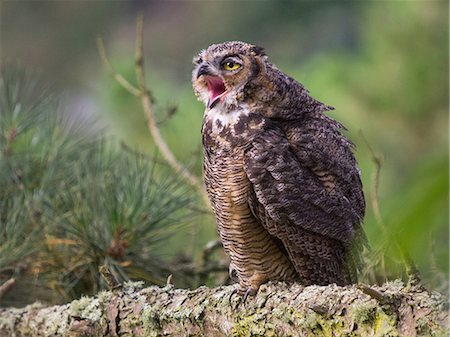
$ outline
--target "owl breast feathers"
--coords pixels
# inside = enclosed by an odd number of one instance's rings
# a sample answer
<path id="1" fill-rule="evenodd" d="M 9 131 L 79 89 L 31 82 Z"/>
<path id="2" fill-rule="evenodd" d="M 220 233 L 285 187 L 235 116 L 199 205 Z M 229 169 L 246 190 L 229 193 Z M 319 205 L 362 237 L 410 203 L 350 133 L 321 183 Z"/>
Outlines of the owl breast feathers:
<path id="1" fill-rule="evenodd" d="M 332 108 L 312 98 L 302 85 L 279 70 L 269 62 L 262 48 L 242 42 L 227 42 L 211 46 L 194 58 L 193 83 L 194 91 L 206 107 L 202 131 L 204 150 L 204 178 L 210 200 L 216 217 L 217 227 L 226 252 L 230 257 L 230 273 L 240 284 L 240 292 L 255 293 L 260 285 L 270 280 L 297 281 L 307 285 L 336 283 L 342 285 L 354 282 L 360 262 L 360 253 L 365 240 L 361 224 L 364 214 L 365 204 L 359 172 L 352 150 L 353 144 L 341 134 L 342 125 L 323 113 Z"/>

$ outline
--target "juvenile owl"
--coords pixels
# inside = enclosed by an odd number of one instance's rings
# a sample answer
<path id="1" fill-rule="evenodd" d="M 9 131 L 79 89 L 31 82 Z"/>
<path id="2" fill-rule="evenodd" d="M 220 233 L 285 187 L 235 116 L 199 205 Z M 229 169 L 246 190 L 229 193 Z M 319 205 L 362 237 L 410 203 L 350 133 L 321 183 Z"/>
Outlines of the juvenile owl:
<path id="1" fill-rule="evenodd" d="M 353 145 L 341 132 L 343 126 L 323 113 L 332 108 L 312 98 L 302 85 L 276 68 L 268 59 L 262 48 L 242 42 L 235 41 L 212 45 L 195 57 L 192 81 L 195 93 L 206 106 L 202 130 L 204 150 L 204 177 L 207 190 L 216 218 L 218 231 L 225 250 L 230 258 L 230 275 L 240 283 L 239 292 L 245 296 L 256 293 L 261 284 L 271 280 L 297 281 L 306 285 L 346 284 L 355 282 L 360 259 L 363 233 L 361 225 L 365 209 L 365 203 L 359 171 L 352 150 Z"/>

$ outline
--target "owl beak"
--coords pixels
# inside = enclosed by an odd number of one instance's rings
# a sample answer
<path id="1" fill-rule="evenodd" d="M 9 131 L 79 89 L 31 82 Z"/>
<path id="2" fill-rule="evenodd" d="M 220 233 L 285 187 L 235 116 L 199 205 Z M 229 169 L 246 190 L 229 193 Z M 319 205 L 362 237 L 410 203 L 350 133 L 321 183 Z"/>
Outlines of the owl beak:
<path id="1" fill-rule="evenodd" d="M 214 108 L 214 107 L 227 92 L 224 83 L 220 77 L 214 76 L 207 76 L 207 78 L 206 78 L 209 94 L 208 108 L 210 109 Z"/>
<path id="2" fill-rule="evenodd" d="M 208 88 L 209 95 L 209 99 L 207 105 L 208 108 L 211 109 L 215 106 L 226 93 L 226 88 L 223 80 L 212 71 L 208 64 L 203 64 L 198 68 L 197 75 L 197 80 L 200 76 L 204 76 L 204 80 Z"/>
<path id="3" fill-rule="evenodd" d="M 209 69 L 208 65 L 205 64 L 199 67 L 201 68 L 198 69 L 197 76 L 197 80 L 200 76 L 205 75 L 212 75 Z"/>

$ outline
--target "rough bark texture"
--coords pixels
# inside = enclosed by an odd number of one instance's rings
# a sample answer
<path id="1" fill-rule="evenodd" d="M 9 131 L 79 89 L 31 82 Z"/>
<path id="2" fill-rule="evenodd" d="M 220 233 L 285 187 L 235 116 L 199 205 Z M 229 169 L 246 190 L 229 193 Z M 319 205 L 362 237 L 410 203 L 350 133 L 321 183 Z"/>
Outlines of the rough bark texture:
<path id="1" fill-rule="evenodd" d="M 234 285 L 211 289 L 204 287 L 193 290 L 175 289 L 171 286 L 142 288 L 141 283 L 130 283 L 120 289 L 100 293 L 94 298 L 85 297 L 65 305 L 48 307 L 36 303 L 23 308 L 10 308 L 0 309 L 0 336 L 280 336 L 447 336 L 449 331 L 447 326 L 448 310 L 446 299 L 440 294 L 428 292 L 418 287 L 409 287 L 397 281 L 380 286 L 364 292 L 355 286 L 339 287 L 334 285 L 303 287 L 299 285 L 271 284 L 263 285 L 257 295 L 243 303 L 241 298 L 235 295 L 229 300 Z"/>

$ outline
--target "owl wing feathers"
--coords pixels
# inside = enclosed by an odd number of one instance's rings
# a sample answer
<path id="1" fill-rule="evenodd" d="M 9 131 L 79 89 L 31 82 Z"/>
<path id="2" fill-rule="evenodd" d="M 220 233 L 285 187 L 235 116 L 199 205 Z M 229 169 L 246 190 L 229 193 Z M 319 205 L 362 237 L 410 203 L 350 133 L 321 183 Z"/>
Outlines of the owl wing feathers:
<path id="1" fill-rule="evenodd" d="M 279 222 L 295 224 L 316 233 L 327 236 L 345 243 L 350 243 L 353 238 L 353 225 L 360 221 L 360 215 L 354 210 L 348 197 L 338 190 L 333 193 L 329 193 L 317 175 L 305 164 L 298 158 L 286 138 L 280 130 L 272 129 L 253 140 L 251 148 L 246 151 L 245 162 L 244 166 L 248 177 L 252 183 L 257 199 L 264 206 L 271 218 Z"/>
<path id="2" fill-rule="evenodd" d="M 359 225 L 364 216 L 365 208 L 365 203 L 359 171 L 352 151 L 354 146 L 340 131 L 343 127 L 340 123 L 321 113 L 313 113 L 305 116 L 302 120 L 292 121 L 281 126 L 282 129 L 288 140 L 290 148 L 302 165 L 313 171 L 319 180 L 328 185 L 332 185 L 331 194 L 336 194 L 338 198 L 347 198 L 350 202 L 351 210 L 356 219 L 353 219 L 355 224 Z"/>
<path id="3" fill-rule="evenodd" d="M 294 265 L 304 279 L 310 283 L 323 284 L 334 282 L 342 284 L 354 281 L 359 258 L 353 254 L 353 261 L 346 263 L 346 252 L 360 231 L 360 224 L 364 211 L 364 200 L 355 160 L 351 152 L 351 144 L 338 132 L 339 124 L 332 121 L 315 121 L 327 116 L 309 116 L 309 120 L 291 121 L 287 124 L 275 122 L 254 139 L 245 153 L 244 168 L 253 188 L 249 203 L 256 216 L 269 233 L 281 239 L 287 250 Z M 329 270 L 328 276 L 323 270 Z"/>

